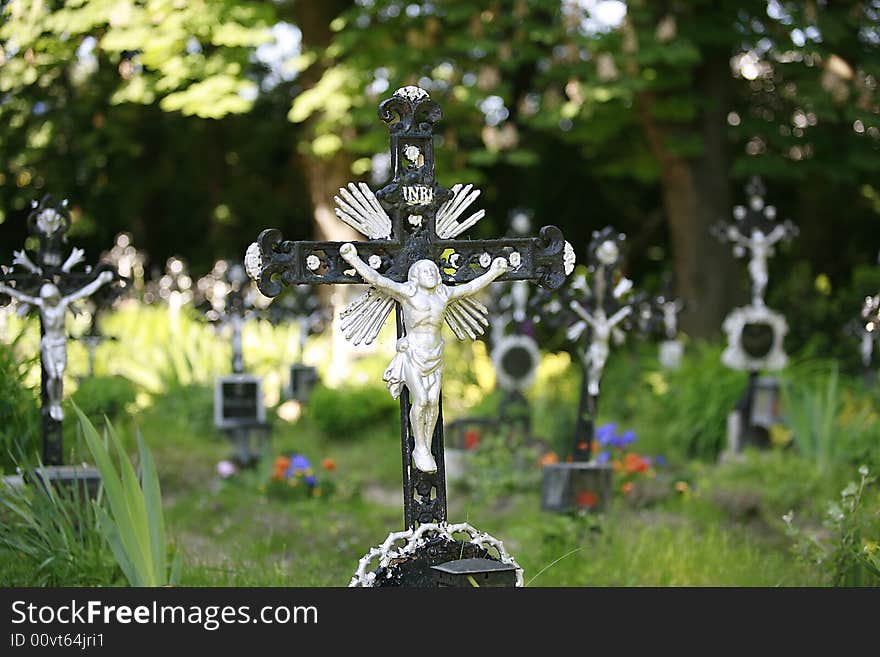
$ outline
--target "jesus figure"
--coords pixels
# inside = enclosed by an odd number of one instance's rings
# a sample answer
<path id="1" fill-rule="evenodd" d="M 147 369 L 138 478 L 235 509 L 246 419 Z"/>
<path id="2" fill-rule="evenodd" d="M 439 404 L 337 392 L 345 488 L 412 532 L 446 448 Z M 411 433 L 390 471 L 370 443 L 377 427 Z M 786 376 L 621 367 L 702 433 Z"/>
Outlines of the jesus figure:
<path id="1" fill-rule="evenodd" d="M 395 400 L 399 397 L 403 384 L 409 391 L 411 399 L 410 421 L 414 437 L 413 460 L 417 469 L 427 473 L 436 472 L 437 465 L 430 451 L 434 430 L 439 414 L 444 342 L 441 331 L 449 305 L 475 295 L 506 272 L 509 267 L 507 259 L 499 257 L 493 261 L 487 272 L 465 284 L 449 286 L 443 284 L 438 266 L 431 260 L 418 260 L 409 268 L 406 283 L 398 283 L 380 274 L 358 256 L 355 244 L 347 243 L 340 248 L 339 254 L 367 283 L 401 304 L 406 335 L 397 340 L 396 354 L 382 376 Z"/>
<path id="2" fill-rule="evenodd" d="M 44 334 L 40 343 L 41 360 L 47 377 L 46 388 L 49 400 L 49 412 L 52 419 L 59 421 L 63 420 L 62 402 L 62 381 L 67 362 L 65 319 L 68 308 L 72 302 L 89 296 L 115 277 L 111 271 L 103 271 L 92 281 L 80 289 L 66 296 L 62 296 L 57 286 L 51 282 L 43 284 L 37 297 L 24 294 L 15 289 L 0 283 L 0 291 L 23 303 L 39 308 Z"/>

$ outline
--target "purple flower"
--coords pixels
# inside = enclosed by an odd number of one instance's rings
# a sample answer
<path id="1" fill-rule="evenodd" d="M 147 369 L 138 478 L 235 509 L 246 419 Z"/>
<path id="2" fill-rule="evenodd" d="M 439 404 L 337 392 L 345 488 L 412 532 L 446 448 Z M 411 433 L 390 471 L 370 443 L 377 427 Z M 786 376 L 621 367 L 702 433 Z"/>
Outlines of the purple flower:
<path id="1" fill-rule="evenodd" d="M 293 472 L 310 469 L 311 465 L 307 458 L 302 455 L 296 454 L 291 457 L 290 472 Z"/>
<path id="2" fill-rule="evenodd" d="M 632 430 L 628 430 L 619 436 L 617 446 L 622 448 L 628 445 L 633 443 L 637 440 L 637 436 Z"/>
<path id="3" fill-rule="evenodd" d="M 217 463 L 217 472 L 219 476 L 223 479 L 229 478 L 237 473 L 237 469 L 234 463 L 227 460 L 223 460 Z"/>
<path id="4" fill-rule="evenodd" d="M 612 423 L 599 427 L 596 431 L 596 436 L 598 443 L 602 446 L 614 445 L 615 443 L 617 425 Z"/>
<path id="5" fill-rule="evenodd" d="M 654 463 L 659 467 L 665 466 L 666 465 L 666 461 L 665 457 L 661 455 L 657 455 L 654 459 Z"/>
<path id="6" fill-rule="evenodd" d="M 305 477 L 305 481 L 309 486 L 313 486 L 316 485 L 317 481 L 316 477 L 312 475 L 310 475 Z"/>
<path id="7" fill-rule="evenodd" d="M 604 451 L 599 454 L 599 455 L 596 460 L 598 463 L 603 464 L 607 463 L 610 459 L 610 454 L 608 451 Z"/>

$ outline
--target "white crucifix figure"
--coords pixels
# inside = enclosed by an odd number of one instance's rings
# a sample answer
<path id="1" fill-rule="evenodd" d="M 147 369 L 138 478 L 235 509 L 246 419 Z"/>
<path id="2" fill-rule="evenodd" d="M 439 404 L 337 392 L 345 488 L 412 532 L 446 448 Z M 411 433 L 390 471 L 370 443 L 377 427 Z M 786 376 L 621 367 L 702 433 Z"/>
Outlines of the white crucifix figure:
<path id="1" fill-rule="evenodd" d="M 50 417 L 57 421 L 63 420 L 62 401 L 62 381 L 67 362 L 65 319 L 67 311 L 71 303 L 91 295 L 114 278 L 113 272 L 103 271 L 93 281 L 76 291 L 66 296 L 62 296 L 57 286 L 51 283 L 44 283 L 40 289 L 39 297 L 24 294 L 15 289 L 0 283 L 0 291 L 23 303 L 39 308 L 44 332 L 40 345 L 41 359 L 48 379 L 46 388 L 50 404 Z"/>
<path id="2" fill-rule="evenodd" d="M 486 308 L 471 298 L 506 272 L 509 266 L 505 258 L 495 258 L 487 272 L 465 284 L 449 286 L 443 284 L 437 264 L 430 260 L 419 260 L 410 266 L 406 283 L 398 283 L 380 274 L 361 259 L 354 244 L 345 243 L 338 252 L 372 288 L 372 297 L 383 297 L 388 300 L 378 305 L 390 307 L 392 300 L 401 304 L 406 335 L 397 341 L 396 354 L 382 376 L 393 398 L 398 399 L 405 384 L 411 396 L 410 420 L 414 439 L 413 461 L 421 472 L 436 472 L 437 466 L 431 452 L 431 443 L 439 412 L 444 343 L 441 327 L 446 320 L 461 338 L 461 317 L 466 315 L 471 337 L 475 337 L 474 330 L 481 335 L 488 324 Z"/>
<path id="3" fill-rule="evenodd" d="M 576 302 L 572 301 L 570 305 L 571 309 L 590 325 L 592 333 L 589 347 L 585 355 L 585 366 L 589 368 L 588 393 L 592 396 L 598 396 L 601 377 L 610 353 L 610 342 L 613 336 L 616 344 L 621 344 L 625 338 L 624 334 L 616 326 L 632 312 L 632 306 L 626 306 L 620 309 L 609 318 L 601 306 L 591 313 L 585 310 Z"/>
<path id="4" fill-rule="evenodd" d="M 749 273 L 752 280 L 752 304 L 757 307 L 764 306 L 764 296 L 769 277 L 768 272 L 768 258 L 774 255 L 774 245 L 789 234 L 789 230 L 787 226 L 780 224 L 767 234 L 757 228 L 752 231 L 749 238 L 742 234 L 736 226 L 729 226 L 727 230 L 727 238 L 738 247 L 736 255 L 743 255 L 747 249 L 750 253 L 750 259 L 748 267 Z"/>
<path id="5" fill-rule="evenodd" d="M 662 311 L 664 328 L 666 336 L 670 340 L 675 339 L 678 334 L 678 314 L 683 310 L 684 306 L 683 302 L 677 298 L 670 300 L 664 300 L 660 305 Z"/>

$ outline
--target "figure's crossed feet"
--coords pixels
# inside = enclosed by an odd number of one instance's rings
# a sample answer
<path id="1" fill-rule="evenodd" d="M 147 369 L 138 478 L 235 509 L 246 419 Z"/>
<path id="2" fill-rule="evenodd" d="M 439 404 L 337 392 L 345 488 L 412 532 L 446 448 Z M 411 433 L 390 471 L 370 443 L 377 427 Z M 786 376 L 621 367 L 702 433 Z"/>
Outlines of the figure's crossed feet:
<path id="1" fill-rule="evenodd" d="M 413 459 L 418 470 L 428 473 L 432 473 L 437 471 L 437 466 L 435 461 L 429 450 L 425 449 L 421 449 L 417 447 L 413 452 Z"/>

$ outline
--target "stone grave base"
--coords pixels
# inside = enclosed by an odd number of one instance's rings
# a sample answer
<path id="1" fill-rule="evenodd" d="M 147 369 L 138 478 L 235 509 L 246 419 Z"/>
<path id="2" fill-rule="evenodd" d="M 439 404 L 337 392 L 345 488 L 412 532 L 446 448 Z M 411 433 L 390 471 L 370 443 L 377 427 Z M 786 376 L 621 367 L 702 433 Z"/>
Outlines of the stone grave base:
<path id="1" fill-rule="evenodd" d="M 543 467 L 541 505 L 542 510 L 561 513 L 576 511 L 599 511 L 606 507 L 611 497 L 612 489 L 612 465 L 593 462 L 550 463 Z"/>
<path id="2" fill-rule="evenodd" d="M 320 380 L 316 368 L 299 363 L 295 364 L 290 367 L 290 378 L 287 392 L 289 398 L 297 401 L 303 404 L 307 404 L 313 389 Z"/>
<path id="3" fill-rule="evenodd" d="M 47 482 L 55 488 L 64 490 L 69 489 L 77 485 L 84 489 L 87 496 L 92 499 L 96 498 L 101 479 L 97 469 L 91 466 L 83 465 L 65 465 L 63 466 L 43 466 L 35 469 L 40 482 Z M 11 487 L 22 487 L 28 482 L 24 475 L 19 474 L 3 477 L 2 483 Z"/>
<path id="4" fill-rule="evenodd" d="M 413 530 L 391 533 L 382 545 L 372 549 L 360 560 L 358 568 L 350 583 L 349 587 L 417 587 L 424 588 L 445 586 L 486 587 L 522 586 L 522 570 L 516 562 L 505 550 L 501 541 L 466 524 L 426 523 Z M 468 540 L 460 540 L 456 535 L 464 535 Z"/>

